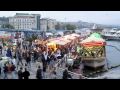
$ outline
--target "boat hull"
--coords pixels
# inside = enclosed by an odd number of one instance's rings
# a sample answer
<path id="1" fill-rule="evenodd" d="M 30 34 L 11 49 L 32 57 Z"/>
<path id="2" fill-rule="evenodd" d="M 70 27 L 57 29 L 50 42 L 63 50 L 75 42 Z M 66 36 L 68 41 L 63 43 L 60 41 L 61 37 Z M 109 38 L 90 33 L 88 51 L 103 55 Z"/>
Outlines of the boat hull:
<path id="1" fill-rule="evenodd" d="M 91 67 L 92 68 L 96 68 L 94 69 L 105 66 L 106 63 L 104 58 L 94 58 L 92 59 L 84 59 L 84 66 Z"/>

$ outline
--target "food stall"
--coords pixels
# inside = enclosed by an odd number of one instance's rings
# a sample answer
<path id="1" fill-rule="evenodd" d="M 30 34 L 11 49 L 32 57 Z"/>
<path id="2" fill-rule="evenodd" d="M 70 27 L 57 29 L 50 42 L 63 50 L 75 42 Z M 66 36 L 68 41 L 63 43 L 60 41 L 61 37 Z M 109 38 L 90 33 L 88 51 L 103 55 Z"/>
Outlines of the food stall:
<path id="1" fill-rule="evenodd" d="M 56 47 L 56 43 L 54 42 L 51 42 L 47 43 L 47 49 L 53 49 L 55 52 L 57 48 Z"/>
<path id="2" fill-rule="evenodd" d="M 102 39 L 101 35 L 97 33 L 94 33 L 90 35 L 91 36 L 87 38 L 80 43 L 81 47 L 81 51 L 82 51 L 80 55 L 81 55 L 82 59 L 85 63 L 85 65 L 92 67 L 96 67 L 94 68 L 102 66 L 105 64 L 105 59 L 106 55 L 105 48 L 106 43 L 104 39 Z"/>

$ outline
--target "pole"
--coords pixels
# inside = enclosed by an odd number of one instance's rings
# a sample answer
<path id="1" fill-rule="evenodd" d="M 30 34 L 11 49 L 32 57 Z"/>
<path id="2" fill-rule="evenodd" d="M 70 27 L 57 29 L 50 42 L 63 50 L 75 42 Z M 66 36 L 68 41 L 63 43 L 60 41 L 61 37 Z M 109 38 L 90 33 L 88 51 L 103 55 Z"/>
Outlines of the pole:
<path id="1" fill-rule="evenodd" d="M 65 30 L 67 30 L 66 27 L 66 17 L 65 20 Z"/>
<path id="2" fill-rule="evenodd" d="M 48 54 L 48 44 L 47 46 L 47 56 Z"/>

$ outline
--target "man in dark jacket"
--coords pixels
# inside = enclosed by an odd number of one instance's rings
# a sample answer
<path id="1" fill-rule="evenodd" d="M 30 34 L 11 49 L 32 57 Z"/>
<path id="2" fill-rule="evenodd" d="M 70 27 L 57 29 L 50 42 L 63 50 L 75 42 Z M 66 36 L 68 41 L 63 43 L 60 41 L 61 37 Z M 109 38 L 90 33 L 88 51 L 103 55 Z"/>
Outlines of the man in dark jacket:
<path id="1" fill-rule="evenodd" d="M 72 78 L 70 74 L 68 72 L 66 68 L 63 73 L 63 79 L 67 79 Z"/>
<path id="2" fill-rule="evenodd" d="M 1 75 L 1 66 L 0 68 L 0 77 Z"/>
<path id="3" fill-rule="evenodd" d="M 23 77 L 22 66 L 18 72 L 18 79 L 23 79 Z"/>
<path id="4" fill-rule="evenodd" d="M 4 79 L 8 79 L 7 75 L 8 71 L 8 68 L 6 64 L 5 63 L 3 68 L 4 70 L 3 69 L 4 75 Z"/>
<path id="5" fill-rule="evenodd" d="M 29 79 L 30 73 L 31 72 L 27 71 L 26 67 L 25 70 L 23 73 L 24 80 L 25 79 Z"/>
<path id="6" fill-rule="evenodd" d="M 36 77 L 38 79 L 42 79 L 42 71 L 40 67 L 40 65 L 37 70 Z"/>
<path id="7" fill-rule="evenodd" d="M 27 66 L 31 67 L 31 62 L 30 64 L 31 60 L 30 55 L 28 53 L 26 60 Z"/>

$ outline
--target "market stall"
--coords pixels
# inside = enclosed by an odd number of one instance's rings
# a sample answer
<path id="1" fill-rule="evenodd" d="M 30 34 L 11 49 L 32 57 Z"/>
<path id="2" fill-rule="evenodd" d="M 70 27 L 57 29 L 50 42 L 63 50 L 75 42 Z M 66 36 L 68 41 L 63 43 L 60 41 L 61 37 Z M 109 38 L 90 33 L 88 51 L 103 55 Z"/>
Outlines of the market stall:
<path id="1" fill-rule="evenodd" d="M 105 57 L 105 47 L 106 43 L 104 39 L 102 39 L 102 38 L 99 34 L 95 33 L 91 35 L 91 36 L 84 40 L 80 43 L 83 51 L 82 56 L 85 57 L 97 57 L 95 58 L 100 57 Z"/>
<path id="2" fill-rule="evenodd" d="M 95 67 L 104 65 L 106 63 L 102 62 L 104 61 L 106 56 L 105 47 L 106 43 L 104 39 L 102 39 L 101 35 L 97 33 L 94 33 L 90 35 L 91 36 L 87 38 L 80 43 L 81 47 L 81 53 L 80 54 L 82 58 L 82 60 L 87 62 L 88 63 L 89 62 L 88 66 L 89 65 Z"/>

